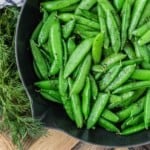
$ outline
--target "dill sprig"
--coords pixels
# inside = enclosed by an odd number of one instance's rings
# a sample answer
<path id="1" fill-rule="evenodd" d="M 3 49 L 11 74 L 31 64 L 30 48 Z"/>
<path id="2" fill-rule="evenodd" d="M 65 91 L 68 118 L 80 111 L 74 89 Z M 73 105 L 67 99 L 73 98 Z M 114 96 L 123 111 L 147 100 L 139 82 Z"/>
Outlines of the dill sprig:
<path id="1" fill-rule="evenodd" d="M 12 140 L 18 147 L 20 150 L 22 147 L 22 143 L 27 137 L 31 137 L 36 138 L 45 133 L 44 129 L 42 127 L 41 123 L 37 120 L 32 119 L 31 115 L 30 104 L 28 99 L 25 93 L 19 78 L 15 62 L 14 41 L 14 37 L 15 29 L 17 18 L 19 11 L 19 9 L 14 7 L 8 7 L 1 10 L 0 11 L 0 118 L 1 116 L 0 123 L 0 129 L 2 132 L 6 132 L 10 134 Z"/>

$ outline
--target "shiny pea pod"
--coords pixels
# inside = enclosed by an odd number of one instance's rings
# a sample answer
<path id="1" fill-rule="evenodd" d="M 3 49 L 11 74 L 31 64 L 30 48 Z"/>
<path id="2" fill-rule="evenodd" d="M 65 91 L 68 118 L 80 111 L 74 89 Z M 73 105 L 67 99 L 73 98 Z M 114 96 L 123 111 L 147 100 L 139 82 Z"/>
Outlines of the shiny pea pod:
<path id="1" fill-rule="evenodd" d="M 150 42 L 150 30 L 149 30 L 138 40 L 138 44 L 141 46 Z"/>
<path id="2" fill-rule="evenodd" d="M 63 13 L 66 12 L 64 13 L 69 12 L 74 12 L 78 5 L 78 3 L 76 4 L 74 4 L 63 8 L 59 10 L 59 12 Z"/>
<path id="3" fill-rule="evenodd" d="M 91 112 L 87 121 L 87 128 L 89 129 L 91 128 L 96 124 L 100 117 L 108 102 L 109 98 L 109 94 L 103 93 L 99 93 L 97 99 L 94 104 L 91 110 Z"/>
<path id="4" fill-rule="evenodd" d="M 144 117 L 144 113 L 142 111 L 142 113 L 136 116 L 130 117 L 126 120 L 125 120 L 121 126 L 121 129 L 124 129 L 130 126 L 138 125 L 139 123 L 143 122 Z"/>
<path id="5" fill-rule="evenodd" d="M 58 73 L 60 69 L 63 64 L 63 55 L 62 57 L 63 50 L 62 46 L 61 31 L 60 23 L 57 17 L 52 25 L 51 24 L 50 32 L 51 46 L 54 58 L 54 60 L 51 66 L 50 73 L 50 75 L 54 75 Z"/>
<path id="6" fill-rule="evenodd" d="M 105 74 L 104 75 L 99 83 L 100 89 L 102 90 L 106 89 L 115 78 L 118 74 L 121 68 L 121 65 L 114 65 L 113 67 L 109 69 L 107 73 Z"/>
<path id="7" fill-rule="evenodd" d="M 128 30 L 129 34 L 129 38 L 131 39 L 132 35 L 132 33 L 137 26 L 139 22 L 140 18 L 146 4 L 147 0 L 141 0 L 143 1 L 139 0 L 136 0 L 134 4 L 133 11 L 130 24 L 129 31 Z"/>
<path id="8" fill-rule="evenodd" d="M 128 135 L 136 133 L 145 129 L 145 127 L 144 123 L 143 123 L 136 125 L 126 129 L 121 132 L 120 135 Z"/>
<path id="9" fill-rule="evenodd" d="M 134 71 L 136 66 L 135 64 L 133 65 L 129 65 L 124 67 L 120 72 L 114 81 L 108 86 L 107 90 L 113 90 L 117 88 L 126 82 L 130 77 Z"/>
<path id="10" fill-rule="evenodd" d="M 95 64 L 100 63 L 102 55 L 102 51 L 103 47 L 104 37 L 103 33 L 99 33 L 95 38 L 93 42 L 92 51 L 92 57 Z"/>
<path id="11" fill-rule="evenodd" d="M 79 2 L 81 0 L 70 0 L 72 1 L 68 0 L 62 0 L 64 1 L 60 0 L 56 0 L 58 1 L 49 1 L 43 2 L 41 3 L 41 7 L 45 9 L 50 12 L 52 11 L 59 10 L 66 7 L 70 6 Z"/>
<path id="12" fill-rule="evenodd" d="M 120 62 L 120 65 L 125 66 L 129 65 L 140 64 L 143 60 L 143 58 L 134 58 L 136 59 L 128 60 L 127 60 Z"/>
<path id="13" fill-rule="evenodd" d="M 76 94 L 80 93 L 84 86 L 86 78 L 89 73 L 91 65 L 91 56 L 89 53 L 85 58 L 82 64 L 78 75 L 74 82 L 74 83 L 71 90 L 71 95 L 72 93 Z"/>
<path id="14" fill-rule="evenodd" d="M 43 56 L 41 52 L 36 43 L 32 40 L 30 40 L 30 44 L 33 57 L 33 58 L 40 73 L 42 77 L 42 78 L 47 79 L 48 77 L 48 70 L 47 65 Z"/>
<path id="15" fill-rule="evenodd" d="M 66 42 L 63 40 L 62 39 L 63 51 L 63 65 L 66 65 L 68 58 L 68 51 Z"/>
<path id="16" fill-rule="evenodd" d="M 91 85 L 89 77 L 87 77 L 86 80 L 85 86 L 82 93 L 82 110 L 84 117 L 84 118 L 86 121 L 88 117 L 90 112 L 90 108 L 91 104 L 90 105 L 91 95 Z"/>
<path id="17" fill-rule="evenodd" d="M 44 80 L 36 82 L 34 84 L 36 87 L 49 90 L 58 90 L 58 80 L 56 79 L 52 80 Z"/>
<path id="18" fill-rule="evenodd" d="M 120 87 L 113 91 L 114 95 L 116 93 L 122 93 L 134 90 L 137 90 L 143 88 L 150 87 L 150 81 L 136 81 L 138 82 L 128 83 Z"/>
<path id="19" fill-rule="evenodd" d="M 75 31 L 99 31 L 92 28 L 94 27 L 90 27 L 86 25 L 77 23 L 75 27 Z"/>
<path id="20" fill-rule="evenodd" d="M 136 57 L 136 55 L 131 45 L 130 44 L 126 44 L 124 48 L 124 50 L 127 55 L 129 59 L 135 59 Z"/>
<path id="21" fill-rule="evenodd" d="M 113 0 L 114 5 L 119 12 L 122 8 L 124 4 L 125 6 L 124 1 L 124 0 Z"/>
<path id="22" fill-rule="evenodd" d="M 46 99 L 50 101 L 55 102 L 61 104 L 62 103 L 61 98 L 61 97 L 58 91 L 50 90 L 41 89 L 40 92 L 41 95 Z"/>
<path id="23" fill-rule="evenodd" d="M 105 119 L 101 117 L 98 121 L 99 126 L 100 126 L 107 130 L 108 131 L 118 133 L 120 133 L 120 130 L 113 124 Z"/>
<path id="24" fill-rule="evenodd" d="M 67 42 L 67 44 L 68 54 L 71 55 L 76 48 L 75 38 L 74 37 L 70 37 Z"/>
<path id="25" fill-rule="evenodd" d="M 150 124 L 150 117 L 149 113 L 150 105 L 150 88 L 147 92 L 145 101 L 144 112 L 144 121 L 145 127 L 147 130 Z"/>
<path id="26" fill-rule="evenodd" d="M 74 51 L 70 57 L 65 67 L 64 72 L 64 76 L 65 78 L 69 76 L 75 69 L 83 59 L 90 50 L 92 45 L 93 39 L 89 38 L 91 39 L 87 39 L 81 42 Z"/>
<path id="27" fill-rule="evenodd" d="M 64 25 L 63 24 L 62 33 L 64 38 L 67 39 L 71 34 L 75 26 L 75 20 L 73 20 L 75 19 L 71 20 Z"/>

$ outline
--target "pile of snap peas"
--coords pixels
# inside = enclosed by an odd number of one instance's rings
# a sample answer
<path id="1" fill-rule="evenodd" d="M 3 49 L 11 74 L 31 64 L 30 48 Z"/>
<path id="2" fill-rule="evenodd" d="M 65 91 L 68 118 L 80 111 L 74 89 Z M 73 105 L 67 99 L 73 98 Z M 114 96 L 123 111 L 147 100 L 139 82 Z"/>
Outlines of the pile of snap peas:
<path id="1" fill-rule="evenodd" d="M 39 90 L 35 90 L 46 99 L 61 105 L 68 116 L 75 123 L 78 128 L 86 127 L 88 129 L 93 129 L 99 126 L 109 131 L 122 135 L 129 135 L 149 128 L 150 124 L 150 39 L 150 0 L 53 0 L 49 1 L 41 2 L 40 7 L 43 17 L 32 33 L 30 40 L 30 45 L 33 58 L 33 68 L 39 80 L 33 84 Z"/>

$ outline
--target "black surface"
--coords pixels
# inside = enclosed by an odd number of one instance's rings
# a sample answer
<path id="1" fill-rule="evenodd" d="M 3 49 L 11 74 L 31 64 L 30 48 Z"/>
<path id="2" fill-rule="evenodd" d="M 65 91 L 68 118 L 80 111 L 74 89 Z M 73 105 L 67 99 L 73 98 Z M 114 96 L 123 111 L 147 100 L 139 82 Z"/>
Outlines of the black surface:
<path id="1" fill-rule="evenodd" d="M 33 84 L 37 79 L 34 73 L 32 63 L 32 58 L 29 46 L 29 38 L 33 30 L 37 24 L 41 17 L 41 15 L 39 12 L 39 5 L 38 0 L 28 0 L 22 10 L 18 24 L 16 36 L 16 55 L 17 63 L 21 79 L 28 95 L 31 102 L 33 117 L 38 118 L 40 118 L 43 123 L 47 126 L 51 128 L 54 128 L 62 130 L 71 135 L 75 137 L 85 141 L 88 142 L 105 146 L 112 146 L 110 147 L 119 146 L 127 146 L 129 147 L 142 144 L 146 144 L 149 143 L 150 139 L 150 131 L 145 131 L 129 136 L 121 136 L 108 132 L 103 129 L 99 128 L 94 129 L 96 130 L 77 129 L 73 122 L 69 120 L 61 107 L 61 106 L 55 104 L 50 102 L 48 102 L 42 98 L 36 93 L 34 89 Z"/>

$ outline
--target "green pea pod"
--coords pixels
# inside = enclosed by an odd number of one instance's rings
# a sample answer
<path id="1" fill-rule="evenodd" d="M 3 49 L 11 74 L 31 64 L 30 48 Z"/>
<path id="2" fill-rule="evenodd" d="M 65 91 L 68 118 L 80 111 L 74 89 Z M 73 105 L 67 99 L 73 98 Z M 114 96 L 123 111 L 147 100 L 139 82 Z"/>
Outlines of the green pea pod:
<path id="1" fill-rule="evenodd" d="M 129 65 L 124 67 L 120 72 L 114 81 L 108 86 L 107 90 L 113 90 L 117 88 L 126 82 L 130 77 L 134 71 L 136 66 L 135 64 L 133 65 Z"/>
<path id="2" fill-rule="evenodd" d="M 107 73 L 105 74 L 104 75 L 99 83 L 100 89 L 103 90 L 109 86 L 110 84 L 115 78 L 118 74 L 121 68 L 121 65 L 114 65 L 113 67 L 109 69 Z"/>
<path id="3" fill-rule="evenodd" d="M 109 104 L 117 103 L 118 101 L 122 101 L 122 97 L 118 95 L 114 95 L 112 94 L 110 95 Z M 108 106 L 109 106 L 109 105 L 108 104 Z"/>
<path id="4" fill-rule="evenodd" d="M 124 50 L 127 55 L 129 59 L 135 59 L 136 57 L 136 55 L 133 49 L 130 44 L 126 44 L 124 48 Z"/>
<path id="5" fill-rule="evenodd" d="M 80 98 L 78 94 L 72 94 L 70 95 L 71 97 L 71 101 L 72 107 L 74 118 L 75 121 L 78 128 L 82 128 L 83 124 L 83 116 L 82 111 Z M 68 82 L 70 90 L 72 89 L 73 84 L 71 78 L 68 78 Z"/>
<path id="6" fill-rule="evenodd" d="M 100 117 L 108 102 L 109 98 L 109 94 L 103 93 L 99 93 L 101 94 L 98 94 L 97 100 L 95 102 L 91 110 L 89 117 L 87 121 L 87 128 L 89 129 L 91 128 L 96 124 Z"/>
<path id="7" fill-rule="evenodd" d="M 70 6 L 79 2 L 81 0 L 70 0 L 72 1 L 68 0 L 62 0 L 64 1 L 60 0 L 56 0 L 58 1 L 49 1 L 43 2 L 41 3 L 41 7 L 45 9 L 50 12 L 52 11 L 59 10 L 66 7 Z"/>
<path id="8" fill-rule="evenodd" d="M 150 30 L 150 21 L 147 22 L 141 26 L 134 30 L 132 34 L 136 36 L 141 37 L 143 34 L 144 36 L 144 32 L 145 34 L 148 30 L 149 28 Z"/>
<path id="9" fill-rule="evenodd" d="M 90 82 L 91 86 L 91 91 L 92 97 L 95 101 L 96 100 L 98 93 L 98 87 L 95 80 L 92 75 L 90 75 L 90 79 L 91 83 Z"/>
<path id="10" fill-rule="evenodd" d="M 140 18 L 146 4 L 147 0 L 141 0 L 143 1 L 139 0 L 136 0 L 134 4 L 132 15 L 130 25 L 128 33 L 129 31 L 129 36 L 130 40 L 132 36 L 132 33 L 137 26 L 139 22 Z"/>
<path id="11" fill-rule="evenodd" d="M 131 65 L 138 64 L 140 64 L 143 60 L 143 58 L 134 58 L 136 59 L 128 60 L 126 60 L 119 63 L 123 66 Z"/>
<path id="12" fill-rule="evenodd" d="M 113 132 L 120 133 L 120 130 L 113 124 L 105 119 L 101 117 L 98 121 L 99 126 L 100 126 L 104 128 L 108 131 Z"/>
<path id="13" fill-rule="evenodd" d="M 119 12 L 125 4 L 124 5 L 124 0 L 113 0 L 114 5 Z"/>
<path id="14" fill-rule="evenodd" d="M 121 12 L 122 16 L 121 32 L 121 41 L 122 41 L 121 45 L 121 49 L 123 49 L 125 44 L 127 40 L 128 34 L 127 33 L 130 23 L 131 9 L 132 8 L 130 0 L 125 0 L 124 4 Z M 113 0 L 115 1 L 123 3 L 122 1 L 124 1 L 124 0 Z"/>
<path id="15" fill-rule="evenodd" d="M 41 12 L 43 13 L 43 18 L 42 19 L 44 20 L 42 20 L 44 24 L 47 19 L 49 15 L 47 11 L 45 9 L 41 8 Z"/>
<path id="16" fill-rule="evenodd" d="M 40 92 L 41 95 L 46 99 L 53 102 L 60 103 L 61 104 L 62 103 L 60 95 L 58 91 L 50 90 L 41 89 Z"/>
<path id="17" fill-rule="evenodd" d="M 107 120 L 111 122 L 117 123 L 119 121 L 119 117 L 114 113 L 108 109 L 105 109 L 102 114 L 102 117 Z"/>
<path id="18" fill-rule="evenodd" d="M 75 19 L 71 20 L 64 25 L 62 29 L 62 33 L 64 38 L 67 39 L 71 34 L 75 26 L 75 20 L 73 20 Z"/>
<path id="19" fill-rule="evenodd" d="M 101 61 L 102 51 L 103 44 L 104 40 L 104 36 L 103 33 L 99 33 L 95 38 L 93 42 L 92 53 L 92 57 L 95 64 L 99 63 Z"/>
<path id="20" fill-rule="evenodd" d="M 136 125 L 126 129 L 121 132 L 120 135 L 128 135 L 136 133 L 140 131 L 144 130 L 145 126 L 144 123 L 142 123 L 137 125 Z"/>
<path id="21" fill-rule="evenodd" d="M 61 13 L 61 15 L 60 13 L 58 17 L 61 21 L 65 22 L 69 22 L 67 21 L 74 20 L 75 19 L 75 15 L 71 13 Z"/>
<path id="22" fill-rule="evenodd" d="M 150 42 L 150 30 L 149 30 L 138 40 L 138 44 L 141 46 Z"/>
<path id="23" fill-rule="evenodd" d="M 63 47 L 63 64 L 66 65 L 68 58 L 68 51 L 66 43 L 63 39 L 62 41 Z"/>
<path id="24" fill-rule="evenodd" d="M 42 78 L 47 79 L 48 77 L 48 70 L 47 65 L 43 56 L 42 55 L 42 54 L 36 43 L 32 40 L 30 40 L 30 44 L 33 57 L 33 58 L 40 73 L 42 77 Z"/>
<path id="25" fill-rule="evenodd" d="M 88 10 L 94 6 L 95 3 L 96 5 L 97 0 L 84 0 L 83 2 L 82 0 L 76 9 L 75 13 L 78 14 L 80 13 L 80 9 Z"/>
<path id="26" fill-rule="evenodd" d="M 138 125 L 139 123 L 143 122 L 144 117 L 144 113 L 143 112 L 141 113 L 140 114 L 136 116 L 130 117 L 126 120 L 125 120 L 121 126 L 121 129 L 124 129 L 130 126 Z"/>
<path id="27" fill-rule="evenodd" d="M 138 82 L 129 83 L 122 86 L 118 88 L 114 91 L 113 90 L 114 95 L 116 93 L 122 93 L 127 92 L 133 90 L 137 90 L 143 88 L 150 87 L 150 81 L 136 81 Z"/>
<path id="28" fill-rule="evenodd" d="M 63 106 L 69 118 L 74 121 L 74 118 L 72 106 L 71 99 L 69 98 L 65 95 L 63 96 L 61 96 L 61 101 L 62 99 Z"/>
<path id="29" fill-rule="evenodd" d="M 86 25 L 77 23 L 75 27 L 75 31 L 98 31 L 100 30 L 96 30 L 92 27 L 90 27 Z"/>
<path id="30" fill-rule="evenodd" d="M 110 12 L 112 11 L 110 11 L 106 8 L 102 6 L 105 11 L 106 15 L 106 19 L 108 31 L 110 36 L 111 43 L 113 51 L 117 53 L 120 49 L 121 44 L 120 37 L 119 29 L 118 28 L 116 22 L 112 13 Z"/>
<path id="31" fill-rule="evenodd" d="M 50 31 L 50 33 L 51 45 L 54 58 L 54 60 L 51 67 L 50 71 L 50 75 L 54 75 L 58 73 L 60 69 L 63 64 L 63 58 L 62 54 L 63 52 L 62 44 L 61 33 L 60 23 L 57 17 L 51 26 Z"/>
<path id="32" fill-rule="evenodd" d="M 76 48 L 75 38 L 74 37 L 70 37 L 67 42 L 67 46 L 69 55 L 71 55 Z"/>
<path id="33" fill-rule="evenodd" d="M 145 101 L 144 112 L 144 121 L 145 127 L 147 130 L 150 124 L 150 117 L 149 113 L 150 103 L 150 88 L 147 92 Z"/>
<path id="34" fill-rule="evenodd" d="M 140 69 L 136 69 L 132 75 L 131 78 L 133 79 L 146 81 L 144 80 L 150 80 L 150 70 Z"/>
<path id="35" fill-rule="evenodd" d="M 79 44 L 70 57 L 65 67 L 64 72 L 64 76 L 65 78 L 69 76 L 75 69 L 83 59 L 90 50 L 92 45 L 93 39 L 87 39 L 83 41 Z"/>
<path id="36" fill-rule="evenodd" d="M 99 65 L 95 65 L 92 67 L 92 71 L 98 73 L 104 73 L 105 72 L 107 68 L 104 67 L 106 66 Z"/>
<path id="37" fill-rule="evenodd" d="M 34 30 L 31 36 L 31 40 L 35 40 L 33 41 L 37 42 L 40 31 L 43 25 L 43 23 L 44 22 L 40 21 Z"/>
<path id="38" fill-rule="evenodd" d="M 87 76 L 85 86 L 82 93 L 82 110 L 84 117 L 84 118 L 86 121 L 88 117 L 90 112 L 90 107 L 91 93 L 91 88 L 89 76 L 88 78 Z"/>
<path id="39" fill-rule="evenodd" d="M 128 118 L 128 117 L 132 117 L 140 113 L 144 110 L 145 97 L 142 98 L 138 101 L 137 102 L 132 104 L 128 107 L 122 110 L 121 110 L 115 114 L 119 117 L 119 120 L 120 122 Z"/>
<path id="40" fill-rule="evenodd" d="M 33 68 L 35 73 L 38 78 L 38 79 L 42 79 L 43 78 L 40 73 L 36 64 L 34 60 L 33 62 Z"/>
<path id="41" fill-rule="evenodd" d="M 72 94 L 76 94 L 80 93 L 84 86 L 86 78 L 89 73 L 91 65 L 91 56 L 89 53 L 85 58 L 82 64 L 78 75 L 77 78 L 76 78 L 71 90 L 71 94 L 74 93 Z"/>
<path id="42" fill-rule="evenodd" d="M 63 13 L 66 12 L 64 13 L 69 12 L 74 12 L 78 5 L 79 4 L 74 4 L 63 8 L 59 10 L 59 12 Z"/>
<path id="43" fill-rule="evenodd" d="M 97 5 L 98 17 L 99 18 L 100 30 L 104 35 L 104 48 L 107 49 L 108 49 L 110 41 L 109 38 L 107 28 L 106 22 L 105 17 L 106 19 L 105 13 L 101 6 L 99 5 Z"/>
<path id="44" fill-rule="evenodd" d="M 94 77 L 97 82 L 101 77 L 102 75 L 102 72 L 97 72 L 99 73 L 96 73 Z"/>
<path id="45" fill-rule="evenodd" d="M 44 23 L 40 31 L 38 38 L 38 43 L 41 45 L 45 43 L 48 39 L 51 26 L 52 25 L 54 20 L 55 20 L 57 13 L 56 12 L 52 12 Z"/>
<path id="46" fill-rule="evenodd" d="M 36 82 L 34 84 L 36 87 L 49 90 L 58 90 L 58 80 L 56 79 L 52 80 L 44 80 Z"/>

